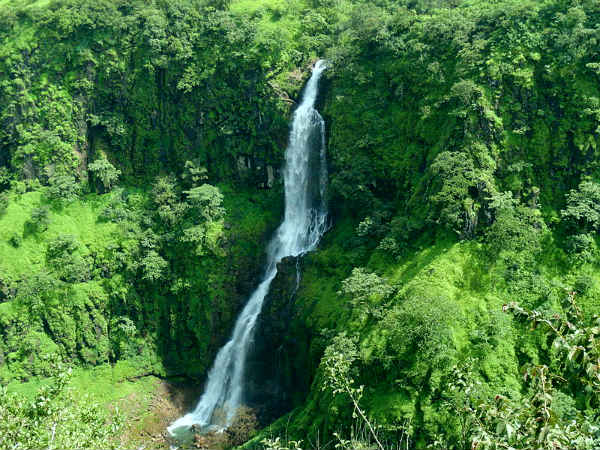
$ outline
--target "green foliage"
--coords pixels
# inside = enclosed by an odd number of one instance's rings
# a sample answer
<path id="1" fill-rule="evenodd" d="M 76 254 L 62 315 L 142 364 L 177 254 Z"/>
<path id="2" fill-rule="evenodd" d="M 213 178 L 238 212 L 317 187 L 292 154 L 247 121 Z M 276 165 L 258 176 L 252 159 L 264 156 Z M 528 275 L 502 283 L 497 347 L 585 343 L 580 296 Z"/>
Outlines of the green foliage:
<path id="1" fill-rule="evenodd" d="M 326 384 L 322 385 L 322 390 L 329 390 L 334 396 L 340 394 L 347 395 L 351 401 L 353 406 L 352 417 L 355 419 L 360 418 L 367 426 L 371 434 L 379 449 L 383 450 L 384 448 L 379 439 L 372 424 L 359 404 L 363 394 L 364 386 L 355 387 L 352 372 L 352 366 L 357 358 L 358 354 L 356 347 L 352 339 L 341 333 L 333 339 L 331 344 L 325 350 L 321 364 L 325 373 Z M 350 449 L 353 442 L 347 442 L 340 439 L 343 448 Z"/>
<path id="2" fill-rule="evenodd" d="M 120 448 L 121 433 L 124 427 L 123 417 L 119 409 L 109 412 L 101 405 L 91 400 L 86 396 L 76 398 L 67 386 L 71 373 L 70 369 L 52 378 L 49 384 L 39 389 L 33 398 L 29 400 L 12 393 L 8 393 L 5 387 L 0 387 L 0 446 L 7 449 L 32 448 L 60 449 L 65 448 L 105 448 L 109 449 Z"/>
<path id="3" fill-rule="evenodd" d="M 150 250 L 143 258 L 141 261 L 142 273 L 142 278 L 151 282 L 155 282 L 159 280 L 164 277 L 164 273 L 168 266 L 168 262 L 161 257 L 156 251 Z"/>
<path id="4" fill-rule="evenodd" d="M 375 297 L 376 301 L 387 297 L 393 292 L 393 288 L 388 285 L 383 279 L 374 273 L 370 273 L 363 268 L 354 268 L 350 277 L 342 281 L 342 286 L 340 294 L 350 295 L 353 301 L 353 306 L 356 307 L 362 303 L 368 302 L 371 297 Z"/>
<path id="5" fill-rule="evenodd" d="M 14 233 L 9 239 L 9 243 L 15 248 L 19 248 L 22 242 L 22 238 L 20 234 Z"/>
<path id="6" fill-rule="evenodd" d="M 391 358 L 411 359 L 414 354 L 419 354 L 419 363 L 408 371 L 418 379 L 424 376 L 433 368 L 448 366 L 453 356 L 452 327 L 452 322 L 458 318 L 451 301 L 443 295 L 433 296 L 429 293 L 416 290 L 405 293 L 406 297 L 399 307 L 386 311 L 382 325 L 388 334 L 386 351 L 381 355 L 384 364 L 389 365 L 390 361 L 386 361 L 386 355 L 395 355 Z"/>
<path id="7" fill-rule="evenodd" d="M 182 178 L 186 184 L 190 187 L 196 187 L 199 183 L 208 179 L 208 172 L 206 168 L 202 166 L 198 165 L 197 161 L 186 161 L 185 164 L 183 173 Z"/>
<path id="8" fill-rule="evenodd" d="M 0 192 L 6 189 L 10 186 L 12 178 L 12 174 L 10 172 L 7 167 L 4 167 L 0 166 Z"/>
<path id="9" fill-rule="evenodd" d="M 467 448 L 476 429 L 479 446 L 525 448 L 597 444 L 585 441 L 596 425 L 586 410 L 596 406 L 581 360 L 597 358 L 589 346 L 595 335 L 571 316 L 574 363 L 563 364 L 568 348 L 553 349 L 549 337 L 526 333 L 526 326 L 499 318 L 501 299 L 516 297 L 531 310 L 553 318 L 562 286 L 577 281 L 587 313 L 598 307 L 598 121 L 600 116 L 597 24 L 600 18 L 597 2 L 525 1 L 278 1 L 40 1 L 0 0 L 0 378 L 4 381 L 51 375 L 53 360 L 91 366 L 140 357 L 158 371 L 202 378 L 246 295 L 260 275 L 261 245 L 279 218 L 280 193 L 247 189 L 267 186 L 268 172 L 281 166 L 290 107 L 298 98 L 309 62 L 319 54 L 332 60 L 318 102 L 326 121 L 331 205 L 336 224 L 319 253 L 307 257 L 298 293 L 290 304 L 289 335 L 283 350 L 293 356 L 293 367 L 282 367 L 312 391 L 295 393 L 298 408 L 287 419 L 292 437 L 329 439 L 338 431 L 338 446 L 359 445 L 355 437 L 341 438 L 352 426 L 351 412 L 382 423 L 376 434 L 405 435 L 414 447 Z M 322 390 L 328 370 L 341 382 L 351 379 L 333 400 Z M 107 195 L 80 196 L 77 179 L 86 184 L 88 173 L 93 187 Z M 526 384 L 521 381 L 521 369 L 531 363 Z M 295 447 L 273 439 L 272 448 Z M 47 200 L 55 200 L 50 223 Z M 357 338 L 344 345 L 343 333 Z M 48 181 L 45 199 L 38 190 Z M 351 409 L 338 406 L 356 399 Z M 567 383 L 552 377 L 559 371 Z M 344 352 L 353 360 L 347 369 Z M 470 375 L 458 373 L 468 364 Z"/>
<path id="10" fill-rule="evenodd" d="M 0 121 L 4 124 L 0 138 L 0 167 L 8 166 L 22 179 L 38 178 L 47 166 L 59 173 L 77 174 L 80 179 L 86 179 L 85 167 L 108 193 L 121 173 L 127 180 L 141 182 L 166 171 L 177 171 L 188 161 L 194 161 L 220 180 L 237 178 L 236 161 L 238 156 L 249 158 L 254 169 L 265 162 L 278 165 L 287 128 L 287 107 L 272 91 L 269 78 L 291 69 L 308 58 L 295 51 L 291 59 L 286 53 L 288 43 L 273 34 L 258 35 L 256 18 L 249 20 L 242 14 L 229 11 L 228 1 L 138 2 L 97 3 L 86 0 L 66 0 L 49 6 L 44 2 L 28 5 L 16 1 L 7 17 L 12 31 L 2 45 Z M 102 155 L 92 163 L 88 156 Z"/>
<path id="11" fill-rule="evenodd" d="M 139 333 L 135 324 L 131 319 L 125 316 L 113 318 L 110 326 L 111 332 L 110 337 L 113 354 L 113 358 L 116 360 L 123 360 L 134 357 L 138 354 L 140 343 L 137 342 Z"/>
<path id="12" fill-rule="evenodd" d="M 70 175 L 54 175 L 49 178 L 48 194 L 51 199 L 66 202 L 71 202 L 77 199 L 80 189 L 74 177 Z"/>
<path id="13" fill-rule="evenodd" d="M 222 207 L 223 197 L 218 188 L 208 184 L 204 184 L 185 192 L 193 208 L 195 208 L 203 219 L 210 221 L 218 220 L 222 218 L 224 214 L 224 210 Z"/>
<path id="14" fill-rule="evenodd" d="M 597 231 L 600 230 L 600 184 L 592 181 L 583 181 L 577 190 L 571 190 L 567 195 L 566 200 L 567 204 L 565 209 L 561 211 L 562 217 L 569 223 L 572 228 L 581 232 Z"/>
<path id="15" fill-rule="evenodd" d="M 151 194 L 129 189 L 118 189 L 101 196 L 91 194 L 52 210 L 52 219 L 44 233 L 22 233 L 23 225 L 36 207 L 50 212 L 40 191 L 11 196 L 7 214 L 0 219 L 0 286 L 3 303 L 0 309 L 0 379 L 2 383 L 50 375 L 53 362 L 67 361 L 71 364 L 89 366 L 140 358 L 158 374 L 169 370 L 202 377 L 219 345 L 211 336 L 226 334 L 233 319 L 235 306 L 246 294 L 246 287 L 257 275 L 262 259 L 261 247 L 267 232 L 279 218 L 278 211 L 268 211 L 266 204 L 271 206 L 278 203 L 255 192 L 239 193 L 229 187 L 223 187 L 229 194 L 218 207 L 224 209 L 224 205 L 235 205 L 235 215 L 228 209 L 219 221 L 207 221 L 183 197 L 176 182 L 171 187 L 177 196 L 168 196 L 167 206 L 181 204 L 184 208 L 174 227 L 164 225 Z M 189 351 L 171 352 L 172 346 L 182 339 L 190 341 Z M 184 237 L 187 229 L 199 229 L 200 239 L 188 243 Z M 237 263 L 246 268 L 242 274 L 238 273 Z M 10 238 L 16 234 L 19 241 Z"/>
<path id="16" fill-rule="evenodd" d="M 69 282 L 81 282 L 89 280 L 91 276 L 89 264 L 79 252 L 75 253 L 79 248 L 79 244 L 73 235 L 60 234 L 53 240 L 49 242 L 46 252 L 46 263 L 57 275 L 59 279 Z"/>
<path id="17" fill-rule="evenodd" d="M 598 426 L 592 423 L 586 418 L 580 417 L 576 420 L 565 420 L 557 414 L 553 407 L 554 393 L 547 366 L 537 366 L 526 370 L 525 379 L 532 379 L 531 394 L 517 402 L 511 401 L 507 398 L 499 395 L 490 403 L 478 405 L 479 410 L 475 412 L 477 422 L 472 440 L 472 445 L 484 449 L 518 448 L 545 449 L 550 448 L 565 449 L 569 448 L 578 449 L 592 449 L 598 445 Z"/>
<path id="18" fill-rule="evenodd" d="M 47 230 L 50 222 L 50 212 L 48 206 L 42 206 L 35 208 L 31 211 L 31 215 L 29 220 L 27 223 L 29 224 L 31 229 L 35 232 L 42 232 Z"/>
<path id="19" fill-rule="evenodd" d="M 491 186 L 486 174 L 476 169 L 472 159 L 463 153 L 444 152 L 438 155 L 431 166 L 434 184 L 440 185 L 439 189 L 431 198 L 432 205 L 439 211 L 433 218 L 438 220 L 443 224 L 457 232 L 462 237 L 472 237 L 476 231 L 481 205 L 481 198 L 491 193 Z"/>
<path id="20" fill-rule="evenodd" d="M 102 157 L 89 164 L 88 169 L 98 177 L 102 184 L 105 193 L 111 190 L 121 174 L 121 171 L 117 169 L 110 163 L 106 157 Z"/>
<path id="21" fill-rule="evenodd" d="M 492 197 L 489 207 L 494 211 L 494 221 L 487 231 L 486 240 L 492 252 L 498 255 L 501 251 L 516 252 L 523 252 L 529 256 L 534 257 L 541 251 L 543 238 L 547 231 L 547 227 L 538 209 L 520 205 L 512 198 L 512 194 L 509 192 Z"/>
<path id="22" fill-rule="evenodd" d="M 7 193 L 3 192 L 1 192 L 0 195 L 0 216 L 4 214 L 9 203 L 9 198 Z"/>
<path id="23" fill-rule="evenodd" d="M 503 396 L 496 396 L 494 403 L 479 406 L 474 413 L 477 417 L 477 423 L 472 444 L 485 449 L 514 448 L 564 448 L 589 449 L 597 447 L 600 440 L 600 428 L 592 409 L 582 412 L 575 407 L 575 402 L 556 388 L 555 384 L 567 385 L 561 388 L 577 396 L 584 394 L 587 408 L 595 408 L 598 403 L 598 396 L 600 392 L 598 359 L 600 330 L 597 316 L 589 326 L 575 300 L 575 292 L 570 292 L 564 304 L 565 315 L 555 314 L 550 317 L 539 311 L 525 309 L 514 303 L 505 306 L 505 310 L 535 326 L 541 325 L 549 338 L 558 373 L 552 373 L 547 365 L 530 366 L 525 373 L 525 380 L 531 380 L 530 391 L 526 397 L 515 402 Z M 564 403 L 570 400 L 572 404 L 565 409 Z"/>
<path id="24" fill-rule="evenodd" d="M 597 248 L 593 234 L 589 233 L 583 233 L 581 234 L 576 234 L 568 237 L 566 241 L 567 250 L 572 258 L 572 262 L 577 265 L 588 263 L 593 263 L 597 258 L 598 253 Z"/>

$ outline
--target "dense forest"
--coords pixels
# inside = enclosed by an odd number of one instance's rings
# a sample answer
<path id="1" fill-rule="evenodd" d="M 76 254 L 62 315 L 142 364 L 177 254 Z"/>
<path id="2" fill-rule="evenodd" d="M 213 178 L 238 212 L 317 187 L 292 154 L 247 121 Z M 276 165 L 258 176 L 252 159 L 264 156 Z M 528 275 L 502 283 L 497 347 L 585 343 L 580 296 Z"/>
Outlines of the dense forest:
<path id="1" fill-rule="evenodd" d="M 589 0 L 0 0 L 0 449 L 167 448 L 173 443 L 165 427 L 195 405 L 217 352 L 226 343 L 240 310 L 262 277 L 269 241 L 284 214 L 284 159 L 291 119 L 316 59 L 328 61 L 315 104 L 324 118 L 328 176 L 329 229 L 314 252 L 282 259 L 258 320 L 247 365 L 245 404 L 226 429 L 200 433 L 177 446 L 210 449 L 600 449 L 600 2 Z"/>

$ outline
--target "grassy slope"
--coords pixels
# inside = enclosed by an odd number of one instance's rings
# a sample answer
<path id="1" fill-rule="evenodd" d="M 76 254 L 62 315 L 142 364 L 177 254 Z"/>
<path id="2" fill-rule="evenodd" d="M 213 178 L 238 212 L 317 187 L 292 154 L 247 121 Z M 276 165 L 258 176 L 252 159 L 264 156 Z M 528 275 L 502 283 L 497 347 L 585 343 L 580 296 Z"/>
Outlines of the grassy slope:
<path id="1" fill-rule="evenodd" d="M 124 437 L 126 448 L 137 447 L 141 444 L 160 447 L 165 443 L 162 434 L 167 424 L 190 407 L 199 394 L 192 388 L 163 381 L 152 374 L 156 372 L 146 367 L 148 362 L 134 359 L 119 361 L 113 366 L 106 364 L 94 367 L 75 368 L 71 386 L 77 397 L 88 395 L 95 401 L 112 408 L 117 407 L 126 414 L 129 429 Z M 0 278 L 6 283 L 15 282 L 26 276 L 43 270 L 45 266 L 45 252 L 48 242 L 61 233 L 73 234 L 81 244 L 81 252 L 85 254 L 117 243 L 119 239 L 118 226 L 112 223 L 98 221 L 99 212 L 110 202 L 111 194 L 100 195 L 91 194 L 60 209 L 51 209 L 48 231 L 36 234 L 27 234 L 25 224 L 34 208 L 44 203 L 43 193 L 37 191 L 18 195 L 12 194 L 8 208 L 0 219 Z M 245 261 L 260 260 L 260 244 L 280 219 L 281 201 L 278 190 L 268 191 L 240 191 L 224 184 L 221 189 L 225 196 L 224 205 L 228 213 L 226 219 L 229 234 L 235 237 L 233 241 L 234 253 Z M 9 391 L 17 392 L 26 397 L 32 396 L 40 386 L 46 383 L 47 379 L 35 377 L 26 383 L 13 381 L 8 384 Z M 14 307 L 12 302 L 0 303 L 0 321 L 10 322 Z M 4 360 L 0 367 L 5 379 L 10 379 L 10 375 L 20 371 L 20 364 L 11 368 L 11 362 Z M 58 350 L 49 338 L 41 342 L 50 353 Z M 14 247 L 9 241 L 15 235 L 22 239 L 19 247 Z M 234 264 L 237 258 L 233 257 L 225 264 Z M 248 271 L 248 267 L 234 269 Z M 207 340 L 214 338 L 207 335 Z"/>
<path id="2" fill-rule="evenodd" d="M 292 332 L 309 328 L 312 335 L 311 346 L 304 354 L 311 360 L 313 383 L 309 396 L 293 412 L 274 423 L 245 447 L 254 449 L 264 436 L 282 436 L 309 442 L 343 428 L 347 421 L 347 402 L 341 399 L 332 402 L 330 393 L 321 391 L 323 379 L 317 365 L 328 340 L 319 337 L 323 334 L 344 332 L 358 337 L 361 360 L 361 374 L 355 383 L 365 384 L 365 393 L 362 403 L 371 417 L 384 427 L 402 424 L 407 420 L 430 433 L 445 431 L 439 425 L 445 421 L 440 412 L 439 396 L 448 370 L 434 367 L 422 385 L 411 380 L 411 373 L 419 375 L 419 354 L 411 360 L 404 360 L 382 371 L 379 357 L 386 352 L 384 345 L 390 331 L 381 319 L 374 320 L 362 317 L 350 308 L 348 300 L 338 293 L 342 280 L 349 276 L 352 267 L 363 266 L 377 272 L 398 288 L 398 293 L 386 308 L 400 307 L 413 292 L 422 292 L 431 301 L 434 311 L 440 305 L 445 305 L 446 322 L 451 332 L 451 344 L 448 353 L 454 363 L 469 357 L 476 358 L 478 374 L 483 384 L 482 392 L 519 395 L 522 381 L 521 368 L 525 358 L 535 361 L 543 357 L 536 337 L 502 313 L 502 305 L 511 301 L 523 301 L 520 295 L 509 289 L 502 276 L 504 268 L 500 261 L 491 262 L 479 242 L 458 242 L 451 236 L 440 236 L 435 239 L 424 237 L 415 250 L 398 260 L 380 251 L 365 252 L 359 248 L 350 249 L 347 243 L 352 237 L 354 226 L 347 221 L 342 221 L 327 235 L 318 252 L 308 256 L 297 301 L 298 315 L 291 327 Z M 560 250 L 550 244 L 544 251 L 540 270 L 545 279 L 560 286 L 572 286 L 585 276 L 587 280 L 587 291 L 581 293 L 579 303 L 589 315 L 600 313 L 600 274 L 594 266 L 585 265 L 577 269 L 569 269 L 556 263 Z M 544 300 L 542 308 L 548 307 L 552 300 Z"/>
<path id="3" fill-rule="evenodd" d="M 186 390 L 177 385 L 171 384 L 151 375 L 139 377 L 139 369 L 125 360 L 113 366 L 105 365 L 89 369 L 75 369 L 68 387 L 78 399 L 86 398 L 93 402 L 104 406 L 111 411 L 119 411 L 124 417 L 126 426 L 122 438 L 122 448 L 152 448 L 163 449 L 168 448 L 162 436 L 165 428 L 168 423 L 190 407 L 183 397 Z M 31 398 L 41 386 L 47 383 L 47 378 L 23 383 L 13 382 L 7 386 L 8 391 L 16 393 L 25 398 Z"/>
<path id="4" fill-rule="evenodd" d="M 53 209 L 50 213 L 50 223 L 47 231 L 40 234 L 28 234 L 25 224 L 31 215 L 31 211 L 43 203 L 42 194 L 38 191 L 13 196 L 6 212 L 0 219 L 0 278 L 19 279 L 25 275 L 38 272 L 44 265 L 44 252 L 46 244 L 60 234 L 72 234 L 82 245 L 82 253 L 86 254 L 106 246 L 115 240 L 116 225 L 111 223 L 97 221 L 99 212 L 108 204 L 110 196 L 102 196 L 90 195 L 61 209 Z M 14 236 L 24 236 L 21 244 L 17 249 L 9 243 L 9 239 Z"/>

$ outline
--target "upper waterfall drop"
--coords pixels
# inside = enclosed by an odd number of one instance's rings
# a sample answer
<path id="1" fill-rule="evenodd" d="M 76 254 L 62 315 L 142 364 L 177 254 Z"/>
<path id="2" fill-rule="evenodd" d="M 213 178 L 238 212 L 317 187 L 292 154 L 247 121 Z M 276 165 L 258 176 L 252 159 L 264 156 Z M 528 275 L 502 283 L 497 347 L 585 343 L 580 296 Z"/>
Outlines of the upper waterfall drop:
<path id="1" fill-rule="evenodd" d="M 169 433 L 174 436 L 180 431 L 187 431 L 193 424 L 203 428 L 223 429 L 230 425 L 238 408 L 242 403 L 244 370 L 257 319 L 271 284 L 277 273 L 277 263 L 286 256 L 298 256 L 314 249 L 327 228 L 327 215 L 326 198 L 327 174 L 325 148 L 325 128 L 323 119 L 314 107 L 318 92 L 318 83 L 327 65 L 323 59 L 315 64 L 310 78 L 305 87 L 301 102 L 294 112 L 288 145 L 285 154 L 284 184 L 285 190 L 285 212 L 283 221 L 272 238 L 267 249 L 267 261 L 263 280 L 252 294 L 236 321 L 231 338 L 220 350 L 209 373 L 205 390 L 194 410 L 178 419 L 168 427 Z"/>

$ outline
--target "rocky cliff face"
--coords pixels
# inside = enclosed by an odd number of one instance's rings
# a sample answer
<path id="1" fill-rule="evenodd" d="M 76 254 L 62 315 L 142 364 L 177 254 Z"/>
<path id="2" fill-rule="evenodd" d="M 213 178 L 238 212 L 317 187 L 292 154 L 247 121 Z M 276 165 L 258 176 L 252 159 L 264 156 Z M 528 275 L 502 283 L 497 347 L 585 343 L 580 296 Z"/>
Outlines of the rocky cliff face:
<path id="1" fill-rule="evenodd" d="M 311 334 L 297 318 L 299 313 L 295 300 L 302 270 L 303 259 L 295 257 L 286 257 L 278 264 L 278 273 L 271 286 L 270 292 L 265 300 L 262 312 L 259 318 L 253 348 L 246 365 L 247 375 L 246 400 L 249 406 L 257 408 L 260 419 L 266 423 L 284 414 L 303 400 L 310 386 L 310 372 L 307 355 Z"/>

